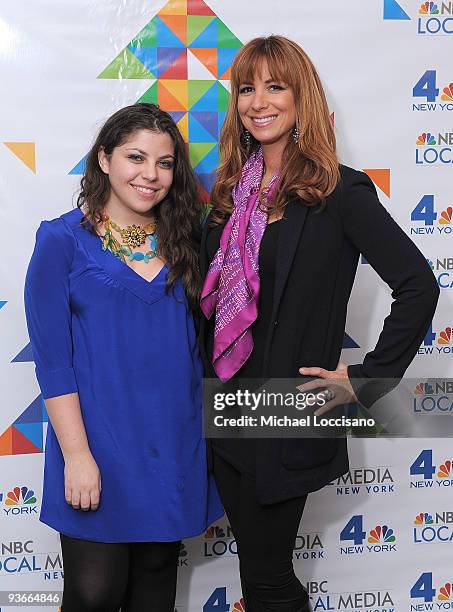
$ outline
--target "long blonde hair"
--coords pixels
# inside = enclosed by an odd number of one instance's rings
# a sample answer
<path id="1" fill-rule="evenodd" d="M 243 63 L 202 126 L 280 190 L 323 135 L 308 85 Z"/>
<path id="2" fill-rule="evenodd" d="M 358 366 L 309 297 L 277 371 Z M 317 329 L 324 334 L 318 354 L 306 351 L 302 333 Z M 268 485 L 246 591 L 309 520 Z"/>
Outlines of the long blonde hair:
<path id="1" fill-rule="evenodd" d="M 253 39 L 240 49 L 233 62 L 231 73 L 231 96 L 225 120 L 220 135 L 219 147 L 221 160 L 212 193 L 213 221 L 222 223 L 232 210 L 231 190 L 240 177 L 243 166 L 252 149 L 260 144 L 252 139 L 251 146 L 247 146 L 244 137 L 244 129 L 237 110 L 237 105 L 240 85 L 246 82 L 252 82 L 266 60 L 271 79 L 285 83 L 292 88 L 296 109 L 296 126 L 300 135 L 297 143 L 290 135 L 283 157 L 279 184 L 274 197 L 268 204 L 268 211 L 282 209 L 290 200 L 300 196 L 308 207 L 320 203 L 336 188 L 340 178 L 334 131 L 321 81 L 311 60 L 298 44 L 282 36 L 270 36 Z"/>

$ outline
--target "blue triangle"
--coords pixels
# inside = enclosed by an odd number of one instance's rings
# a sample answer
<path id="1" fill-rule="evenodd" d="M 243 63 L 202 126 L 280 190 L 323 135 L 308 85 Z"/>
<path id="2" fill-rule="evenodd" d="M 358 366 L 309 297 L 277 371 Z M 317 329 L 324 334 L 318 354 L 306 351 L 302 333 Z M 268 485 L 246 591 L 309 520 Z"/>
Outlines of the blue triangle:
<path id="1" fill-rule="evenodd" d="M 15 425 L 18 423 L 33 423 L 42 422 L 42 399 L 40 394 L 25 410 L 13 423 Z"/>
<path id="2" fill-rule="evenodd" d="M 219 159 L 218 144 L 204 157 L 200 161 L 194 169 L 197 174 L 208 174 L 214 171 L 217 167 L 219 163 Z"/>
<path id="3" fill-rule="evenodd" d="M 8 302 L 6 301 L 0 301 L 0 309 Z"/>
<path id="4" fill-rule="evenodd" d="M 410 20 L 411 18 L 395 0 L 384 0 L 383 12 L 383 16 L 384 20 Z"/>
<path id="5" fill-rule="evenodd" d="M 202 143 L 203 142 L 217 142 L 217 137 L 208 132 L 203 125 L 201 125 L 197 118 L 192 115 L 192 113 L 189 113 L 189 141 Z"/>
<path id="6" fill-rule="evenodd" d="M 189 46 L 189 48 L 208 48 L 206 49 L 214 48 L 218 48 L 218 18 L 216 17 L 199 35 Z"/>
<path id="7" fill-rule="evenodd" d="M 218 93 L 217 80 L 209 89 L 196 103 L 190 110 L 193 111 L 208 111 L 217 112 L 218 106 Z"/>
<path id="8" fill-rule="evenodd" d="M 157 47 L 179 48 L 184 49 L 185 45 L 160 18 L 161 17 L 156 16 L 155 21 L 157 33 Z"/>
<path id="9" fill-rule="evenodd" d="M 83 175 L 85 171 L 87 158 L 88 153 L 84 158 L 80 160 L 68 174 L 71 175 Z"/>
<path id="10" fill-rule="evenodd" d="M 35 445 L 38 449 L 43 450 L 43 430 L 42 423 L 20 423 L 13 426 L 24 435 L 31 443 Z"/>
<path id="11" fill-rule="evenodd" d="M 157 50 L 155 47 L 151 48 L 147 47 L 137 46 L 128 45 L 128 48 L 134 55 L 145 67 L 153 76 L 157 76 Z"/>
<path id="12" fill-rule="evenodd" d="M 239 49 L 235 48 L 218 48 L 218 71 L 219 79 L 221 79 L 224 73 L 231 65 L 233 60 Z"/>
<path id="13" fill-rule="evenodd" d="M 363 264 L 369 264 L 369 263 L 363 255 L 361 255 L 361 258 L 360 263 Z"/>
<path id="14" fill-rule="evenodd" d="M 31 344 L 29 342 L 14 358 L 11 362 L 12 363 L 16 363 L 33 362 L 34 360 L 32 352 Z"/>
<path id="15" fill-rule="evenodd" d="M 218 133 L 220 136 L 220 132 L 222 127 L 227 113 L 225 112 L 218 112 Z"/>
<path id="16" fill-rule="evenodd" d="M 218 112 L 196 112 L 191 111 L 189 114 L 189 118 L 192 115 L 201 126 L 217 141 L 218 137 Z"/>
<path id="17" fill-rule="evenodd" d="M 206 191 L 209 193 L 211 192 L 215 181 L 215 173 L 213 172 L 211 173 L 196 173 L 198 179 Z"/>
<path id="18" fill-rule="evenodd" d="M 342 348 L 360 348 L 358 344 L 346 333 L 344 333 L 343 343 Z"/>

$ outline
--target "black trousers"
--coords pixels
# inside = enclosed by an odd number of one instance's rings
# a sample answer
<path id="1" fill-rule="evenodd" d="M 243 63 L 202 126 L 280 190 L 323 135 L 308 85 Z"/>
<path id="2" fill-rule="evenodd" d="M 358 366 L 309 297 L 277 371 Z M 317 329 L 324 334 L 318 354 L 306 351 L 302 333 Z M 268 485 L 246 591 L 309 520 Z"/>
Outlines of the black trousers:
<path id="1" fill-rule="evenodd" d="M 121 608 L 121 612 L 142 612 L 147 609 L 156 612 L 173 612 L 175 600 L 177 571 L 180 547 L 180 542 L 112 543 L 101 543 L 77 539 L 60 534 L 64 571 L 64 584 L 62 612 L 117 612 Z"/>
<path id="2" fill-rule="evenodd" d="M 213 471 L 219 492 L 236 541 L 240 565 L 240 575 L 246 612 L 309 612 L 308 595 L 295 574 L 293 569 L 292 556 L 299 525 L 307 497 L 306 495 L 268 506 L 262 506 L 256 503 L 255 482 L 253 478 L 239 471 L 217 453 L 213 452 Z"/>

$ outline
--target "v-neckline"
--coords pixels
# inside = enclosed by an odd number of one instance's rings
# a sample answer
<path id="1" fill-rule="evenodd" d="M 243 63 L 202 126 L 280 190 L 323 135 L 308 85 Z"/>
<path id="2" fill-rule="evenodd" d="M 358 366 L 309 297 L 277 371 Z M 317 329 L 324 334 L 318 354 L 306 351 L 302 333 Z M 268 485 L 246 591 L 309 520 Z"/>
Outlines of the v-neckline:
<path id="1" fill-rule="evenodd" d="M 78 215 L 77 222 L 75 228 L 77 235 L 85 246 L 89 254 L 104 271 L 136 295 L 148 303 L 152 303 L 162 298 L 165 294 L 166 288 L 167 264 L 164 264 L 157 274 L 150 280 L 148 280 L 122 261 L 113 253 L 107 249 L 103 251 L 101 240 L 99 236 L 84 228 L 80 222 L 84 213 L 77 209 Z"/>

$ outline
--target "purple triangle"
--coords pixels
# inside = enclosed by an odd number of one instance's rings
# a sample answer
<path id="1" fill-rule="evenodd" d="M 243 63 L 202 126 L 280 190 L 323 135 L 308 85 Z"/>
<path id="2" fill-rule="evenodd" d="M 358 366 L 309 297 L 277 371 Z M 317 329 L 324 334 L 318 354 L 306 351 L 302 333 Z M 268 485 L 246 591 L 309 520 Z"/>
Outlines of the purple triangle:
<path id="1" fill-rule="evenodd" d="M 175 111 L 171 112 L 168 112 L 168 113 L 172 118 L 175 123 L 177 123 L 186 113 L 186 111 Z"/>
<path id="2" fill-rule="evenodd" d="M 217 141 L 218 135 L 218 112 L 202 111 L 204 112 L 196 111 L 190 111 L 190 115 L 194 117 L 206 131 L 208 131 Z"/>
<path id="3" fill-rule="evenodd" d="M 159 77 L 167 71 L 178 57 L 185 51 L 180 48 L 165 48 L 157 48 L 157 76 Z"/>

